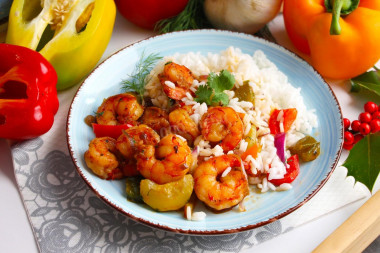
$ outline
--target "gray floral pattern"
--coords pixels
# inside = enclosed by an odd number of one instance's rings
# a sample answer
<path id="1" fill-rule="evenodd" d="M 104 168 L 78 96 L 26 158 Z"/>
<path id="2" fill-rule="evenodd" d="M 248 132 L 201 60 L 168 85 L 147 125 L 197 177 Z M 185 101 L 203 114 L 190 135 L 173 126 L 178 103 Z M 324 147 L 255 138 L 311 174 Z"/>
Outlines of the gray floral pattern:
<path id="1" fill-rule="evenodd" d="M 262 228 L 242 233 L 218 236 L 194 236 L 178 234 L 153 228 L 137 222 L 111 208 L 95 195 L 79 176 L 69 155 L 59 150 L 45 150 L 43 139 L 38 138 L 15 146 L 12 151 L 16 173 L 24 199 L 39 246 L 42 252 L 126 252 L 152 253 L 183 252 L 238 252 L 243 249 L 271 238 L 283 232 L 281 222 L 277 221 Z"/>

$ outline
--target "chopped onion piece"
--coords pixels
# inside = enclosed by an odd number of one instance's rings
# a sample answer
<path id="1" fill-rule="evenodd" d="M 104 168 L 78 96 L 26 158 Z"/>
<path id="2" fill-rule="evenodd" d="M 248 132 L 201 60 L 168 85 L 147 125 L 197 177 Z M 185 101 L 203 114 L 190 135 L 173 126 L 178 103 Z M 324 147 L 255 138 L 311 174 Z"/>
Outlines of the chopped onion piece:
<path id="1" fill-rule="evenodd" d="M 281 161 L 286 165 L 286 161 L 285 146 L 285 138 L 286 134 L 284 133 L 279 133 L 275 135 L 274 140 L 274 146 L 275 146 L 277 150 L 277 154 Z"/>

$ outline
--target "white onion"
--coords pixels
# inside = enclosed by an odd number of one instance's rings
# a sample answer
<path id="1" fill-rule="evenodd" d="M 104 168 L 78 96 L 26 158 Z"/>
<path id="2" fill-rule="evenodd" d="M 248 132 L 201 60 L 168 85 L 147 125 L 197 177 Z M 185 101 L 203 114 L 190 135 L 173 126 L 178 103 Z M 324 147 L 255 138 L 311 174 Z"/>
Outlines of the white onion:
<path id="1" fill-rule="evenodd" d="M 253 34 L 262 28 L 270 21 L 275 18 L 279 11 L 283 0 L 205 0 L 204 7 L 205 14 L 213 26 L 216 28 L 231 30 Z"/>

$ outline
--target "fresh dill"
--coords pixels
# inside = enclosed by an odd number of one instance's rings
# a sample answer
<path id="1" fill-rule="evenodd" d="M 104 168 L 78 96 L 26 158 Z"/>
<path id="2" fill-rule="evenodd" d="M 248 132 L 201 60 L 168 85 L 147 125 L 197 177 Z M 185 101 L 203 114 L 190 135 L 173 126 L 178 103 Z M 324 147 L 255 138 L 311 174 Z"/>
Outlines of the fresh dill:
<path id="1" fill-rule="evenodd" d="M 194 29 L 210 28 L 211 25 L 205 15 L 203 8 L 204 0 L 189 0 L 189 1 L 184 10 L 176 16 L 172 17 L 173 18 L 164 19 L 158 22 L 155 27 L 155 30 L 162 34 L 170 32 Z"/>
<path id="2" fill-rule="evenodd" d="M 134 70 L 128 79 L 122 81 L 122 85 L 123 83 L 122 89 L 126 92 L 136 92 L 142 101 L 143 99 L 145 84 L 150 80 L 146 78 L 158 60 L 162 59 L 163 58 L 156 53 L 149 54 L 149 55 L 145 57 L 145 52 L 143 52 L 140 59 L 139 60 L 136 65 Z"/>

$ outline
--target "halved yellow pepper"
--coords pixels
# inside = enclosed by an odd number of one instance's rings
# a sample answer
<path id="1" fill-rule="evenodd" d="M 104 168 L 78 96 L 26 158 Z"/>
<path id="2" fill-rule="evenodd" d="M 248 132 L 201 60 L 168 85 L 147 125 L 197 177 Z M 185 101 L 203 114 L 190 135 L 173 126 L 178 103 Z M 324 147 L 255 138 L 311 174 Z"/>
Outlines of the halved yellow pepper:
<path id="1" fill-rule="evenodd" d="M 54 67 L 58 75 L 57 89 L 62 90 L 70 87 L 76 84 L 90 72 L 97 63 L 103 54 L 108 44 L 111 37 L 116 15 L 114 0 L 14 0 L 11 8 L 6 43 L 24 46 L 40 52 Z"/>

